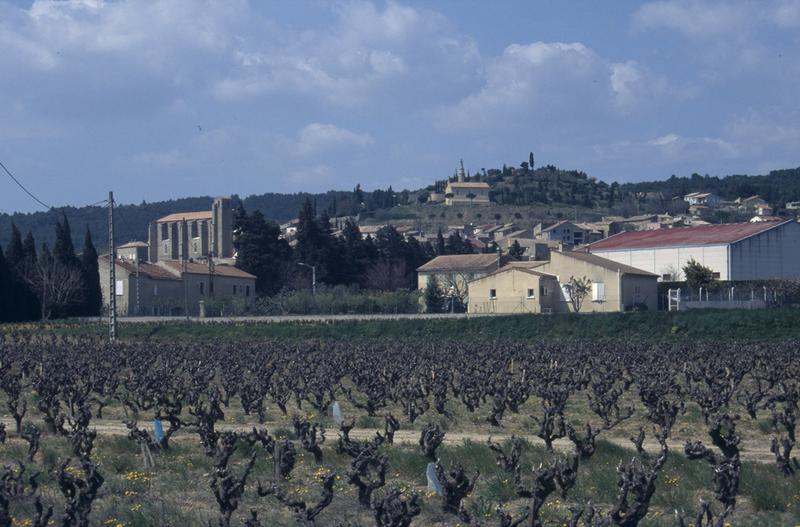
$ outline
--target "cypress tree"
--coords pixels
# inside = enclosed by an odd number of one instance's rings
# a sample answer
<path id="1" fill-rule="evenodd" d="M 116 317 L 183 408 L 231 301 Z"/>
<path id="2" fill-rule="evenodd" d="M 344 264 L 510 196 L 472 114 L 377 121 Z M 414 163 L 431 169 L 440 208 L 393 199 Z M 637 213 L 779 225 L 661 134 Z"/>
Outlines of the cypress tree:
<path id="1" fill-rule="evenodd" d="M 99 316 L 102 305 L 102 296 L 99 276 L 98 257 L 97 252 L 93 244 L 90 229 L 87 227 L 81 261 L 81 270 L 84 287 L 84 299 L 82 313 L 85 316 Z"/>
<path id="2" fill-rule="evenodd" d="M 8 246 L 6 250 L 6 260 L 10 269 L 16 272 L 20 272 L 24 261 L 24 249 L 20 231 L 12 221 L 11 230 L 11 238 Z"/>
<path id="3" fill-rule="evenodd" d="M 5 259 L 9 274 L 9 280 L 7 297 L 11 299 L 8 305 L 9 312 L 8 316 L 10 321 L 34 320 L 39 318 L 39 304 L 36 296 L 25 281 L 25 275 L 35 262 L 35 249 L 33 235 L 29 232 L 23 243 L 18 227 L 12 223 L 11 239 L 6 251 Z M 31 260 L 29 249 L 33 251 Z"/>
<path id="4" fill-rule="evenodd" d="M 14 288 L 14 281 L 12 277 L 12 273 L 3 252 L 2 247 L 0 247 L 0 322 L 7 322 L 12 321 L 12 307 L 15 295 Z"/>
<path id="5" fill-rule="evenodd" d="M 439 313 L 443 311 L 445 299 L 435 275 L 428 279 L 424 293 L 424 299 L 427 313 Z"/>
<path id="6" fill-rule="evenodd" d="M 76 255 L 71 235 L 71 230 L 68 220 L 64 214 L 62 222 L 57 222 L 56 227 L 56 239 L 53 247 L 52 256 L 59 262 L 67 266 L 77 268 L 79 265 L 79 261 Z"/>
<path id="7" fill-rule="evenodd" d="M 35 263 L 38 259 L 37 252 L 33 235 L 29 230 L 23 242 L 23 260 L 24 265 L 30 265 Z"/>

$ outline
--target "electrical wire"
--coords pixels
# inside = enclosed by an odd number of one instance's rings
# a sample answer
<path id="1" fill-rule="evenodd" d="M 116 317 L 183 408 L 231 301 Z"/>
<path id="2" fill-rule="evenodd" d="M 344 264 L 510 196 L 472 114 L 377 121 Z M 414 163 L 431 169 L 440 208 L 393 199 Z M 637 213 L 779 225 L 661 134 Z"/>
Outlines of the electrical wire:
<path id="1" fill-rule="evenodd" d="M 44 207 L 49 210 L 53 208 L 45 203 L 28 190 L 9 170 L 0 160 L 0 165 L 8 176 L 27 194 L 34 200 Z"/>

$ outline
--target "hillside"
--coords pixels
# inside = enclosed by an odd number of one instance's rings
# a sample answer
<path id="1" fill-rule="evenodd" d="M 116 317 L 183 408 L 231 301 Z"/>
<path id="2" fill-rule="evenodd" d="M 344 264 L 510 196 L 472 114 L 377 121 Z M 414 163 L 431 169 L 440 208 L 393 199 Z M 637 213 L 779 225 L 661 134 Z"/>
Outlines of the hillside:
<path id="1" fill-rule="evenodd" d="M 695 191 L 711 191 L 726 199 L 759 194 L 776 207 L 781 207 L 788 201 L 800 201 L 800 168 L 773 171 L 766 175 L 734 175 L 720 178 L 694 174 L 688 177 L 673 176 L 666 180 L 619 184 L 600 181 L 579 170 L 564 170 L 550 165 L 533 169 L 530 162 L 524 162 L 518 167 L 483 169 L 467 176 L 468 181 L 485 181 L 492 187 L 491 196 L 494 203 L 491 207 L 448 207 L 423 203 L 430 192 L 444 190 L 448 179 L 442 179 L 422 190 L 396 192 L 391 188 L 366 192 L 358 187 L 352 191 L 330 191 L 318 194 L 303 193 L 289 194 L 266 193 L 238 199 L 248 211 L 260 211 L 268 218 L 282 223 L 294 217 L 304 201 L 310 199 L 320 213 L 324 211 L 333 217 L 359 213 L 363 221 L 370 223 L 412 223 L 428 229 L 450 224 L 500 220 L 526 224 L 549 218 L 570 218 L 593 219 L 605 214 L 630 215 L 647 212 L 679 211 L 683 202 L 673 203 L 671 198 Z M 76 245 L 80 248 L 86 227 L 91 229 L 96 246 L 103 248 L 107 243 L 107 210 L 101 206 L 76 208 L 68 207 L 27 214 L 0 214 L 0 245 L 7 245 L 13 221 L 23 234 L 32 231 L 37 243 L 53 243 L 55 221 L 64 213 L 70 222 Z M 116 232 L 119 242 L 147 239 L 147 223 L 170 213 L 209 209 L 213 197 L 201 196 L 118 207 Z"/>

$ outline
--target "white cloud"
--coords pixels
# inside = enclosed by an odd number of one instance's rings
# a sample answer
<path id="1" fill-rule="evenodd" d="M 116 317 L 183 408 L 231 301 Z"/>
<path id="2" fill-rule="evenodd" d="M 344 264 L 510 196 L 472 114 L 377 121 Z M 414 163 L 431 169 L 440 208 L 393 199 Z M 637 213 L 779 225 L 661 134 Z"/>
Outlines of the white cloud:
<path id="1" fill-rule="evenodd" d="M 443 130 L 459 130 L 508 125 L 509 121 L 522 124 L 528 116 L 540 122 L 550 117 L 563 120 L 584 119 L 589 115 L 606 117 L 616 112 L 627 113 L 636 109 L 645 101 L 653 101 L 659 97 L 676 94 L 665 78 L 654 74 L 634 61 L 613 64 L 582 43 L 535 42 L 530 44 L 513 44 L 507 47 L 502 54 L 487 64 L 484 85 L 480 90 L 462 99 L 457 103 L 439 108 L 435 113 L 436 125 Z"/>
<path id="2" fill-rule="evenodd" d="M 365 147 L 374 143 L 373 138 L 368 134 L 360 134 L 330 124 L 312 123 L 299 130 L 297 139 L 292 148 L 293 154 L 302 156 L 318 154 L 329 150 L 346 147 Z"/>
<path id="3" fill-rule="evenodd" d="M 736 2 L 711 2 L 696 0 L 667 0 L 647 3 L 638 9 L 633 18 L 635 26 L 641 30 L 662 29 L 672 30 L 694 38 L 707 38 L 734 31 L 747 23 L 748 17 L 743 4 Z"/>
<path id="4" fill-rule="evenodd" d="M 620 141 L 605 145 L 598 145 L 593 149 L 598 158 L 606 160 L 634 160 L 642 162 L 646 159 L 648 164 L 665 165 L 690 162 L 701 163 L 722 158 L 737 158 L 740 153 L 736 145 L 723 138 L 699 136 L 695 137 L 681 135 L 674 133 L 668 133 L 661 136 L 641 141 Z"/>
<path id="5" fill-rule="evenodd" d="M 215 82 L 213 93 L 222 100 L 245 100 L 280 92 L 287 92 L 312 96 L 337 106 L 356 106 L 378 91 L 383 93 L 397 86 L 414 91 L 423 91 L 433 82 L 438 83 L 448 78 L 458 83 L 479 69 L 480 57 L 472 39 L 462 36 L 438 13 L 413 8 L 390 1 L 382 10 L 370 2 L 357 1 L 336 5 L 337 22 L 328 29 L 287 33 L 282 42 L 248 44 L 232 53 L 236 65 L 226 77 Z"/>

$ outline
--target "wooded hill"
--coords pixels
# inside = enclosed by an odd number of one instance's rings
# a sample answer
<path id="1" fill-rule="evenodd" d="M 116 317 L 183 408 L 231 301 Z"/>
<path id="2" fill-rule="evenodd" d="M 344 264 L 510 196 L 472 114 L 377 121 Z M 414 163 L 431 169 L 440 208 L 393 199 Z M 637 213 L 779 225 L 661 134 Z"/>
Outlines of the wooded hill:
<path id="1" fill-rule="evenodd" d="M 602 209 L 611 213 L 630 215 L 642 212 L 662 212 L 670 209 L 671 198 L 696 191 L 711 191 L 726 199 L 759 194 L 774 206 L 783 207 L 786 201 L 800 201 L 800 168 L 773 171 L 766 175 L 734 175 L 720 178 L 694 174 L 688 177 L 673 176 L 666 180 L 619 184 L 600 181 L 578 170 L 563 170 L 551 165 L 530 169 L 534 162 L 532 153 L 528 160 L 515 167 L 481 169 L 467 176 L 468 181 L 486 181 L 492 188 L 492 200 L 501 205 L 529 206 L 538 205 L 571 206 Z M 268 218 L 281 223 L 295 217 L 306 198 L 310 199 L 319 213 L 326 212 L 331 216 L 341 216 L 361 213 L 368 217 L 374 212 L 390 209 L 396 205 L 423 202 L 431 191 L 443 192 L 448 179 L 441 179 L 425 189 L 414 191 L 394 191 L 391 187 L 368 192 L 357 187 L 352 191 L 330 191 L 318 194 L 304 193 L 286 194 L 268 193 L 240 198 L 234 196 L 249 212 L 259 211 Z M 107 209 L 103 206 L 77 208 L 68 207 L 33 213 L 0 214 L 0 245 L 7 245 L 13 221 L 23 234 L 31 231 L 38 243 L 53 244 L 53 226 L 65 214 L 70 221 L 76 244 L 80 243 L 87 227 L 91 230 L 94 241 L 99 248 L 107 246 Z M 212 197 L 204 196 L 116 207 L 116 234 L 120 243 L 132 240 L 147 240 L 147 223 L 171 213 L 211 209 Z M 662 198 L 654 198 L 653 193 L 660 194 Z"/>

